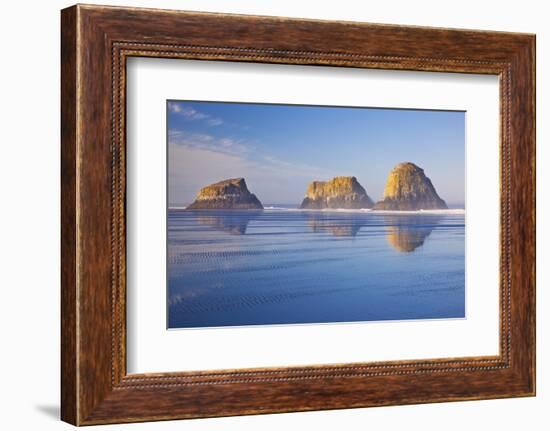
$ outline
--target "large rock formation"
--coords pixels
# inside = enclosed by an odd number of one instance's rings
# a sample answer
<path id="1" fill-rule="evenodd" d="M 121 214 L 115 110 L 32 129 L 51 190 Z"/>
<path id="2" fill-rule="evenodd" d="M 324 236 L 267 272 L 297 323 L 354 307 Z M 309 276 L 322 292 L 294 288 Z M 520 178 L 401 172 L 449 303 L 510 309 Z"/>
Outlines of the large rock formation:
<path id="1" fill-rule="evenodd" d="M 225 180 L 202 188 L 199 192 L 194 202 L 186 208 L 187 210 L 206 209 L 263 209 L 262 205 L 255 195 L 251 193 L 248 189 L 244 178 L 234 178 Z"/>
<path id="2" fill-rule="evenodd" d="M 355 177 L 342 177 L 336 177 L 327 182 L 319 181 L 314 181 L 308 185 L 306 195 L 302 203 L 300 208 L 305 209 L 323 209 L 327 208 L 336 209 L 351 209 L 372 208 L 374 203 L 367 194 L 365 190 L 359 183 Z"/>
<path id="3" fill-rule="evenodd" d="M 410 162 L 405 162 L 397 165 L 390 173 L 387 180 L 384 192 L 384 199 L 375 205 L 375 209 L 386 210 L 411 211 L 425 209 L 447 209 L 447 205 L 438 195 L 430 180 L 424 173 L 423 169 Z"/>

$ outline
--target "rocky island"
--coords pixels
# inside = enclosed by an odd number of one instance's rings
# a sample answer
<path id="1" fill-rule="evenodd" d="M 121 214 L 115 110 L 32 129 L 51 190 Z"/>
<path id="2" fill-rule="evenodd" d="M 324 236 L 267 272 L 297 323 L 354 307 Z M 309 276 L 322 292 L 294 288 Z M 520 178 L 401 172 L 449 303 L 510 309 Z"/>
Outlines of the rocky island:
<path id="1" fill-rule="evenodd" d="M 244 178 L 234 178 L 221 181 L 202 188 L 197 195 L 195 201 L 185 209 L 187 210 L 206 209 L 212 210 L 215 209 L 263 209 L 263 206 L 256 196 L 249 191 Z"/>
<path id="2" fill-rule="evenodd" d="M 327 208 L 334 209 L 353 209 L 372 208 L 374 204 L 370 197 L 367 194 L 365 190 L 357 180 L 356 177 L 342 176 L 333 178 L 329 181 L 314 181 L 308 185 L 305 197 L 300 207 L 302 209 L 323 209 Z"/>
<path id="3" fill-rule="evenodd" d="M 399 164 L 393 168 L 388 177 L 385 188 L 383 200 L 379 201 L 373 209 L 382 210 L 413 211 L 424 209 L 446 209 L 448 208 L 444 200 L 439 197 L 430 179 L 425 175 L 424 170 L 412 163 L 408 162 L 404 162 Z"/>

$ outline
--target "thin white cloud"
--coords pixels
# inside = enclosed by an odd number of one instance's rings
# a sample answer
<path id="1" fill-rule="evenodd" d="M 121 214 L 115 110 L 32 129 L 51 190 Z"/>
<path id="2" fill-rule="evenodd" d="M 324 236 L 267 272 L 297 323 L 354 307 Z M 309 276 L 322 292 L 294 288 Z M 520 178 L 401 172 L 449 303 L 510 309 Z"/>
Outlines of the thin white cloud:
<path id="1" fill-rule="evenodd" d="M 301 175 L 308 176 L 315 175 L 322 178 L 326 175 L 326 171 L 317 167 L 302 163 L 298 163 L 280 159 L 269 154 L 264 153 L 255 145 L 242 139 L 237 139 L 229 137 L 215 137 L 212 135 L 200 133 L 192 133 L 179 130 L 169 130 L 168 136 L 169 140 L 169 144 L 190 149 L 199 149 L 222 154 L 238 156 L 250 162 L 251 161 L 266 170 L 280 172 L 286 172 L 293 175 Z"/>
<path id="2" fill-rule="evenodd" d="M 207 134 L 199 134 L 169 129 L 169 161 L 170 203 L 186 203 L 191 202 L 197 191 L 205 185 L 231 177 L 245 177 L 248 184 L 254 188 L 253 192 L 261 196 L 268 202 L 297 202 L 301 200 L 309 182 L 315 179 L 321 180 L 335 176 L 336 172 L 331 172 L 317 167 L 302 163 L 280 159 L 264 152 L 254 143 L 228 137 L 217 137 Z"/>
<path id="3" fill-rule="evenodd" d="M 209 118 L 207 121 L 207 123 L 211 126 L 219 126 L 219 125 L 223 124 L 223 120 L 222 120 L 219 118 Z"/>
<path id="4" fill-rule="evenodd" d="M 224 121 L 220 118 L 212 116 L 203 112 L 197 110 L 192 107 L 183 105 L 177 102 L 168 102 L 168 108 L 170 112 L 180 115 L 184 118 L 189 121 L 205 121 L 208 125 L 213 127 L 218 126 L 224 124 Z"/>
<path id="5" fill-rule="evenodd" d="M 169 102 L 168 105 L 168 110 L 171 112 L 176 113 L 180 113 L 181 111 L 181 107 L 179 104 L 171 102 Z"/>
<path id="6" fill-rule="evenodd" d="M 180 107 L 179 109 L 179 113 L 184 117 L 190 120 L 202 120 L 210 118 L 210 116 L 209 115 L 198 111 L 191 107 Z"/>
<path id="7" fill-rule="evenodd" d="M 253 147 L 250 143 L 245 142 L 244 140 L 227 137 L 220 138 L 207 134 L 186 132 L 177 130 L 169 130 L 168 138 L 170 144 L 186 148 L 190 148 L 201 149 L 225 154 L 242 156 L 250 152 Z"/>

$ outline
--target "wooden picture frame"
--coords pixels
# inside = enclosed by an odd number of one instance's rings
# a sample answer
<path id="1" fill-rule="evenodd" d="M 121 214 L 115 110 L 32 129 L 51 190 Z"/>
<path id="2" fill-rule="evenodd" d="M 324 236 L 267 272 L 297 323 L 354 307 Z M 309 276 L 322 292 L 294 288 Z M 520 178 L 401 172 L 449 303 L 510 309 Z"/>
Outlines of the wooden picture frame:
<path id="1" fill-rule="evenodd" d="M 535 395 L 535 36 L 527 34 L 384 25 L 158 10 L 78 5 L 63 10 L 61 31 L 62 233 L 61 419 L 75 425 L 82 425 L 405 404 L 527 396 Z M 361 68 L 491 74 L 500 76 L 501 177 L 500 354 L 496 356 L 276 368 L 146 374 L 126 374 L 125 194 L 125 64 L 130 56 L 334 66 Z"/>

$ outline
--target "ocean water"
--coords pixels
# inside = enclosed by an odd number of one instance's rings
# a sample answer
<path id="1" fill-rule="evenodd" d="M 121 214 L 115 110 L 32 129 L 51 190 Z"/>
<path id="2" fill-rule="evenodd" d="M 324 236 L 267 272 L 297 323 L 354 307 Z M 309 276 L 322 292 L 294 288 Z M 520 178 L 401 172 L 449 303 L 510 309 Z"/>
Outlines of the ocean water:
<path id="1" fill-rule="evenodd" d="M 263 211 L 187 211 L 173 208 L 168 211 L 168 328 L 218 327 L 252 325 L 323 323 L 423 319 L 465 318 L 465 214 L 459 210 L 407 213 L 394 213 L 371 211 L 304 211 L 279 207 L 269 207 Z"/>

